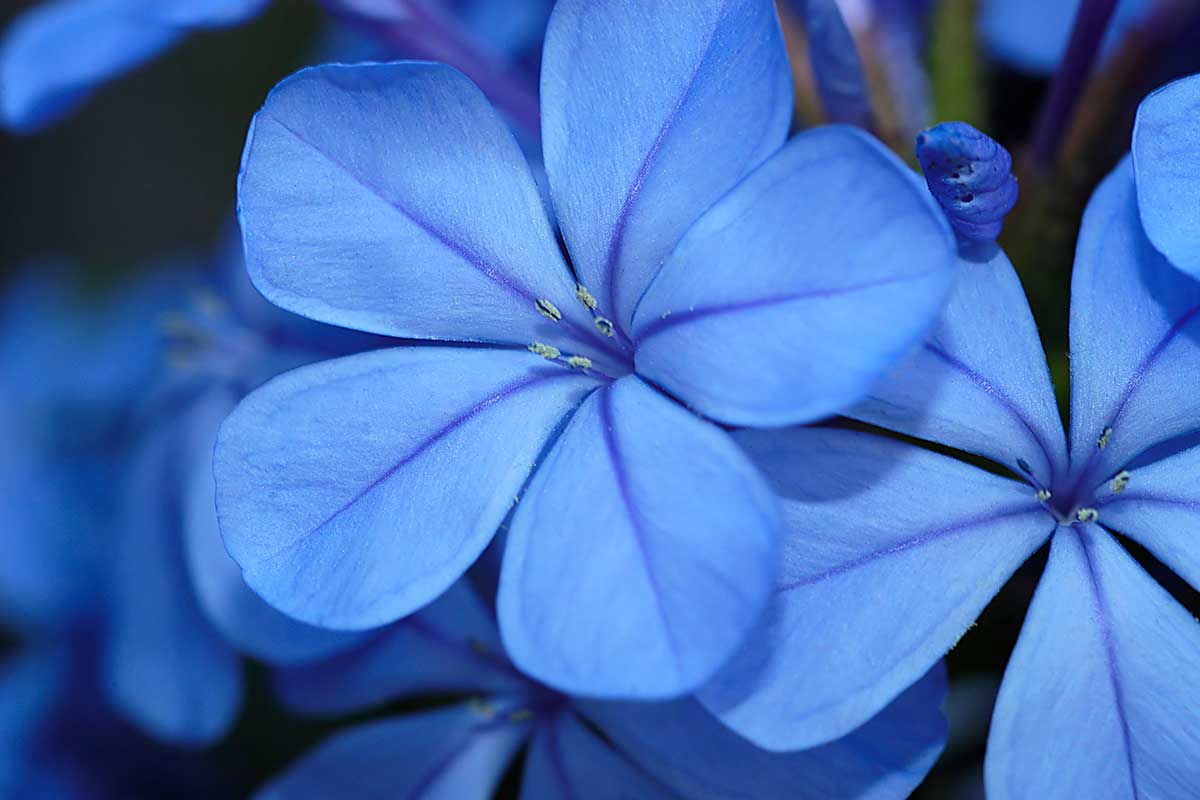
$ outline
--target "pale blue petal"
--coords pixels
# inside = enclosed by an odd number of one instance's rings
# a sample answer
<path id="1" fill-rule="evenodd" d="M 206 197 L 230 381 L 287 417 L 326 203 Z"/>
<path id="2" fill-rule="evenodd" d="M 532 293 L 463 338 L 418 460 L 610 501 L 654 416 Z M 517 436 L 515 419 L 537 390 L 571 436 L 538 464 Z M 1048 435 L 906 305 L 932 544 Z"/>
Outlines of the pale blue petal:
<path id="1" fill-rule="evenodd" d="M 1148 238 L 1174 265 L 1196 277 L 1200 277 L 1200 225 L 1196 225 L 1196 211 L 1200 206 L 1200 115 L 1200 76 L 1192 76 L 1171 83 L 1150 94 L 1139 107 L 1133 135 L 1132 152 L 1140 216 Z"/>
<path id="2" fill-rule="evenodd" d="M 504 772 L 529 732 L 529 723 L 509 721 L 502 708 L 496 708 L 491 716 L 483 713 L 481 705 L 450 708 L 368 723 L 350 729 L 323 743 L 256 794 L 257 800 L 316 800 L 339 797 L 361 800 L 394 800 L 398 798 L 421 798 L 425 800 L 488 800 Z"/>
<path id="3" fill-rule="evenodd" d="M 871 99 L 867 77 L 853 37 L 835 0 L 790 0 L 789 4 L 803 23 L 808 42 L 811 67 L 827 121 L 850 124 L 869 129 L 872 123 Z"/>
<path id="4" fill-rule="evenodd" d="M 1071 366 L 1071 446 L 1073 471 L 1078 486 L 1085 487 L 1106 480 L 1151 446 L 1197 429 L 1200 418 L 1200 393 L 1181 388 L 1180 377 L 1200 374 L 1200 283 L 1173 268 L 1145 237 L 1139 217 L 1131 165 L 1127 158 L 1095 191 L 1084 214 L 1072 281 L 1070 334 Z"/>
<path id="5" fill-rule="evenodd" d="M 25 12 L 11 24 L 0 47 L 0 114 L 6 127 L 18 131 L 31 132 L 61 119 L 82 103 L 98 85 L 127 72 L 169 48 L 192 27 L 206 27 L 237 23 L 262 10 L 268 0 L 187 0 L 49 0 Z"/>
<path id="6" fill-rule="evenodd" d="M 662 698 L 686 693 L 711 676 L 743 639 L 765 605 L 776 567 L 779 518 L 769 488 L 726 433 L 688 413 L 635 377 L 628 377 L 587 398 L 525 490 L 510 525 L 497 602 L 504 641 L 517 666 L 544 682 L 573 693 L 610 697 Z"/>
<path id="7" fill-rule="evenodd" d="M 984 0 L 980 15 L 980 30 L 984 42 L 994 57 L 1023 71 L 1034 74 L 1050 74 L 1056 69 L 1066 49 L 1076 14 L 1081 4 L 1079 0 Z M 1154 4 L 1148 0 L 1119 0 L 1110 24 L 1104 48 L 1110 50 L 1118 44 L 1122 35 L 1144 18 Z"/>
<path id="8" fill-rule="evenodd" d="M 728 729 L 692 698 L 666 703 L 584 703 L 582 709 L 628 756 L 673 789 L 678 797 L 737 797 L 749 800 L 855 798 L 859 800 L 888 800 L 905 797 L 921 782 L 943 749 L 948 729 L 940 708 L 946 693 L 945 669 L 940 664 L 866 724 L 849 735 L 825 745 L 807 750 L 776 753 L 761 749 Z"/>
<path id="9" fill-rule="evenodd" d="M 851 431 L 797 428 L 786 431 L 740 433 L 737 438 L 770 480 L 782 502 L 786 528 L 783 563 L 772 608 L 764 624 L 716 680 L 701 691 L 700 699 L 735 730 L 771 750 L 809 747 L 843 736 L 876 714 L 907 687 L 924 675 L 960 638 L 1017 567 L 1043 542 L 1056 524 L 1027 485 L 999 477 L 947 457 L 891 439 Z"/>
<path id="10" fill-rule="evenodd" d="M 954 238 L 942 214 L 918 178 L 872 138 L 854 128 L 831 126 L 801 134 L 712 208 L 684 237 L 644 296 L 633 319 L 639 372 L 703 413 L 730 424 L 769 426 L 811 421 L 836 412 L 862 399 L 881 373 L 904 355 L 932 326 L 953 277 L 957 260 Z"/>
<path id="11" fill-rule="evenodd" d="M 413 347 L 376 351 L 304 367 L 274 379 L 242 401 L 221 429 L 215 459 L 218 516 L 227 549 L 243 570 L 247 583 L 273 606 L 308 623 L 347 630 L 374 627 L 402 617 L 433 600 L 462 574 L 489 542 L 511 506 L 553 429 L 599 382 L 579 371 L 552 364 L 528 352 L 464 348 Z"/>
<path id="12" fill-rule="evenodd" d="M 203 611 L 222 636 L 241 652 L 271 663 L 284 664 L 317 659 L 349 647 L 362 640 L 362 635 L 317 628 L 290 618 L 268 605 L 246 586 L 240 569 L 228 554 L 221 538 L 216 516 L 212 455 L 221 422 L 236 404 L 236 395 L 217 387 L 198 401 L 187 419 L 189 441 L 185 455 L 184 496 L 181 522 L 190 577 Z"/>
<path id="13" fill-rule="evenodd" d="M 1200 679 L 1200 624 L 1128 556 L 1110 535 L 1094 525 L 1081 529 L 1061 529 L 1054 537 L 1050 557 L 1006 672 L 991 725 L 985 771 L 989 798 L 1179 798 L 1200 796 Z"/>
<path id="14" fill-rule="evenodd" d="M 105 680 L 113 705 L 154 736 L 181 743 L 207 743 L 218 739 L 230 726 L 241 702 L 242 682 L 238 659 L 227 643 L 220 639 L 200 610 L 186 568 L 182 537 L 181 460 L 177 452 L 185 441 L 176 427 L 162 426 L 146 435 L 125 472 L 126 487 L 121 497 L 124 505 L 113 547 L 112 610 L 106 629 Z"/>
<path id="15" fill-rule="evenodd" d="M 580 279 L 599 300 L 600 310 L 627 332 L 635 305 L 650 279 L 686 229 L 711 204 L 784 143 L 792 114 L 792 80 L 773 2 L 769 0 L 678 0 L 665 15 L 659 0 L 638 0 L 617 4 L 578 0 L 559 0 L 547 29 L 541 86 L 545 161 L 557 217 Z"/>
<path id="16" fill-rule="evenodd" d="M 988 457 L 1021 475 L 1027 465 L 1037 481 L 1048 488 L 1066 461 L 1066 442 L 1044 354 L 1022 285 L 1003 251 L 995 247 L 986 261 L 963 260 L 937 326 L 917 349 L 872 390 L 866 402 L 847 412 L 849 416 L 910 435 Z"/>
<path id="17" fill-rule="evenodd" d="M 275 685 L 284 703 L 291 709 L 308 714 L 339 714 L 365 709 L 392 699 L 427 694 L 509 694 L 528 690 L 531 684 L 507 661 L 492 612 L 484 606 L 466 579 L 458 582 L 427 607 L 395 623 L 352 650 L 314 664 L 297 666 L 277 671 Z"/>
<path id="18" fill-rule="evenodd" d="M 671 800 L 680 797 L 590 730 L 572 712 L 564 711 L 540 723 L 534 731 L 524 765 L 520 800 Z"/>
<path id="19" fill-rule="evenodd" d="M 575 297 L 575 284 L 563 261 L 530 170 L 510 133 L 472 82 L 448 66 L 416 62 L 321 67 L 302 70 L 278 85 L 254 119 L 246 146 L 239 183 L 239 210 L 251 280 L 269 300 L 287 309 L 321 321 L 387 335 L 427 339 L 484 340 L 521 344 L 562 339 L 612 347 L 594 328 L 591 315 Z M 536 302 L 543 298 L 552 302 L 564 317 L 557 326 L 538 312 Z"/>

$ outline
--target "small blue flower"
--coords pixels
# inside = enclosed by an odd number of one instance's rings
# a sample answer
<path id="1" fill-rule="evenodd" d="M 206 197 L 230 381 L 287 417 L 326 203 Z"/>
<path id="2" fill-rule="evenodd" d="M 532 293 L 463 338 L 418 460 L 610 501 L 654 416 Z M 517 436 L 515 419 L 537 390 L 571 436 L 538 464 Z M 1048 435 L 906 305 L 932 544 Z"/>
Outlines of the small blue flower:
<path id="1" fill-rule="evenodd" d="M 791 116 L 791 78 L 774 7 L 770 0 L 703 0 L 665 18 L 657 3 L 563 0 L 550 20 L 542 73 L 544 159 L 570 269 L 520 151 L 475 86 L 450 67 L 417 62 L 307 69 L 277 86 L 252 124 L 238 189 L 250 278 L 270 301 L 314 319 L 385 335 L 425 340 L 418 346 L 378 351 L 295 370 L 249 396 L 223 425 L 216 456 L 217 504 L 224 541 L 253 589 L 287 614 L 329 628 L 360 629 L 385 624 L 421 608 L 457 580 L 509 520 L 498 602 L 506 646 L 523 670 L 552 685 L 597 696 L 674 697 L 702 683 L 732 654 L 762 611 L 777 567 L 779 521 L 767 485 L 717 424 L 779 425 L 818 419 L 862 398 L 877 376 L 916 342 L 936 315 L 956 262 L 951 231 L 915 176 L 871 138 L 851 128 L 822 128 L 785 143 Z"/>
<path id="2" fill-rule="evenodd" d="M 1017 180 L 1011 173 L 1012 159 L 1007 150 L 996 141 L 964 122 L 946 122 L 924 131 L 917 136 L 916 153 L 930 191 L 943 209 L 960 240 L 967 242 L 995 241 L 1002 229 L 1004 217 L 1015 205 L 1018 195 Z"/>
<path id="3" fill-rule="evenodd" d="M 520 796 L 567 798 L 707 798 L 712 797 L 879 800 L 906 797 L 923 778 L 944 746 L 946 727 L 938 706 L 945 694 L 944 669 L 939 665 L 867 724 L 845 738 L 806 752 L 769 753 L 734 735 L 691 698 L 661 704 L 599 701 L 565 696 L 522 675 L 506 656 L 492 617 L 464 581 L 420 613 L 388 627 L 358 649 L 313 666 L 292 668 L 278 673 L 276 683 L 286 705 L 303 714 L 349 713 L 422 693 L 471 696 L 471 701 L 362 723 L 331 738 L 271 782 L 256 796 L 261 800 L 286 800 L 321 797 L 412 797 L 489 798 L 524 748 Z"/>
<path id="4" fill-rule="evenodd" d="M 1076 16 L 1082 4 L 1081 0 L 985 0 L 980 11 L 980 31 L 984 42 L 994 57 L 1020 70 L 1034 74 L 1050 74 L 1056 69 L 1065 52 Z M 1119 0 L 1109 26 L 1105 47 L 1112 49 L 1125 33 L 1142 21 L 1155 8 L 1153 0 Z"/>
<path id="5" fill-rule="evenodd" d="M 1200 624 L 1125 551 L 1113 532 L 1129 536 L 1198 588 L 1200 560 L 1193 533 L 1200 527 L 1200 448 L 1187 449 L 1200 430 L 1200 284 L 1175 269 L 1153 248 L 1142 227 L 1128 158 L 1095 190 L 1082 221 L 1071 291 L 1071 426 L 1065 437 L 1036 329 L 1019 282 L 1002 250 L 980 264 L 964 262 L 939 326 L 907 363 L 849 416 L 887 429 L 982 456 L 1019 479 L 1005 477 L 905 442 L 871 433 L 816 428 L 739 435 L 739 440 L 778 488 L 789 524 L 785 564 L 776 589 L 773 623 L 702 697 L 727 723 L 764 747 L 800 746 L 840 735 L 875 713 L 949 650 L 1022 562 L 1049 541 L 1049 559 L 1005 675 L 991 726 L 985 771 L 989 798 L 1200 796 Z"/>

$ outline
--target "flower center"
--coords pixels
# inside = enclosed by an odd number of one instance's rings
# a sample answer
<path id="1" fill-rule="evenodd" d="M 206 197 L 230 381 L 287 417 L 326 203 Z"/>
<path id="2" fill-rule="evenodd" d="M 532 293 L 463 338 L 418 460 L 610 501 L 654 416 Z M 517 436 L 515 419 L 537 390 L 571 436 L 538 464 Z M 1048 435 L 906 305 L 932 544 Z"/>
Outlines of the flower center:
<path id="1" fill-rule="evenodd" d="M 575 297 L 592 316 L 591 328 L 582 326 L 565 317 L 562 312 L 550 299 L 541 298 L 536 301 L 535 308 L 539 314 L 560 328 L 561 334 L 556 343 L 537 341 L 527 345 L 530 351 L 548 360 L 608 380 L 614 380 L 633 372 L 633 344 L 622 330 L 602 312 L 594 295 L 580 283 L 576 288 Z"/>

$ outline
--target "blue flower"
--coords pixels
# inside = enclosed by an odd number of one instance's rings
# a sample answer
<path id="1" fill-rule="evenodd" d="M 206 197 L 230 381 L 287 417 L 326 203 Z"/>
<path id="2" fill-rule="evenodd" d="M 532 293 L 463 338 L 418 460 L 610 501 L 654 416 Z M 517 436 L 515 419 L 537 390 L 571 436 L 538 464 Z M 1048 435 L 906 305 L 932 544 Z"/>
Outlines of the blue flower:
<path id="1" fill-rule="evenodd" d="M 960 240 L 964 242 L 990 242 L 997 238 L 1003 226 L 1003 219 L 1016 203 L 1018 192 L 1017 179 L 1011 173 L 1012 159 L 1007 150 L 996 141 L 964 122 L 946 122 L 924 131 L 917 136 L 916 153 L 931 193 L 942 207 Z"/>
<path id="2" fill-rule="evenodd" d="M 1082 4 L 1081 0 L 985 0 L 980 11 L 980 31 L 984 42 L 994 57 L 1020 70 L 1035 74 L 1048 74 L 1054 71 L 1065 52 L 1075 18 Z M 1156 5 L 1150 0 L 1118 0 L 1106 37 L 1105 47 L 1112 50 L 1124 34 L 1144 20 Z"/>
<path id="3" fill-rule="evenodd" d="M 223 425 L 216 456 L 218 514 L 225 542 L 252 588 L 289 615 L 330 628 L 359 629 L 385 624 L 419 609 L 455 582 L 509 520 L 498 604 L 507 649 L 524 671 L 556 687 L 597 696 L 662 697 L 684 694 L 706 680 L 737 648 L 764 607 L 777 566 L 779 519 L 766 483 L 718 424 L 780 425 L 817 419 L 862 398 L 875 377 L 918 340 L 937 313 L 954 266 L 952 233 L 915 176 L 868 136 L 849 128 L 819 129 L 785 143 L 791 114 L 791 78 L 772 2 L 703 0 L 664 18 L 656 2 L 597 3 L 568 0 L 557 5 L 547 33 L 542 80 L 544 153 L 555 210 L 574 271 L 567 266 L 523 157 L 478 90 L 452 68 L 424 63 L 322 67 L 301 72 L 276 87 L 252 125 L 240 175 L 239 203 L 250 276 L 268 300 L 316 320 L 424 343 L 321 363 L 284 375 L 248 397 Z"/>
<path id="4" fill-rule="evenodd" d="M 841 740 L 804 752 L 769 753 L 732 734 L 691 698 L 661 704 L 588 700 L 562 695 L 523 676 L 506 657 L 491 615 L 464 581 L 420 613 L 392 625 L 356 650 L 315 665 L 278 672 L 276 684 L 286 705 L 302 714 L 346 713 L 423 693 L 472 696 L 471 700 L 402 715 L 389 716 L 352 727 L 326 741 L 258 793 L 260 800 L 325 797 L 383 798 L 418 795 L 489 799 L 524 747 L 520 797 L 637 798 L 687 798 L 714 797 L 822 799 L 852 797 L 867 800 L 905 797 L 922 779 L 943 748 L 946 727 L 938 706 L 945 694 L 945 674 L 940 665 L 859 730 Z"/>
<path id="5" fill-rule="evenodd" d="M 918 352 L 849 416 L 873 425 L 981 456 L 1018 480 L 873 432 L 813 428 L 739 435 L 739 440 L 774 483 L 789 523 L 784 570 L 777 584 L 771 623 L 702 698 L 733 727 L 764 746 L 805 746 L 839 736 L 873 714 L 952 647 L 1018 566 L 1049 540 L 1049 559 L 1006 672 L 991 725 L 985 772 L 989 798 L 1194 796 L 1200 792 L 1200 626 L 1125 550 L 1113 533 L 1130 536 L 1189 582 L 1200 587 L 1200 563 L 1192 534 L 1200 523 L 1200 448 L 1186 449 L 1200 431 L 1200 284 L 1175 269 L 1151 246 L 1142 227 L 1128 158 L 1097 188 L 1087 208 L 1078 241 L 1071 301 L 1071 426 L 1065 437 L 1032 316 L 1012 266 L 999 248 L 983 262 L 964 262 L 940 324 Z"/>

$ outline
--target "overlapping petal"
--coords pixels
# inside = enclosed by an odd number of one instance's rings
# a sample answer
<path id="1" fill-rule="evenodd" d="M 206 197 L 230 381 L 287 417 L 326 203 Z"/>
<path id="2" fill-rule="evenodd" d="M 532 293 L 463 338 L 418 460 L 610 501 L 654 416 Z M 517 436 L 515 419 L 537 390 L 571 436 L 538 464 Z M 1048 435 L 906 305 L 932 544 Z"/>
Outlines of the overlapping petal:
<path id="1" fill-rule="evenodd" d="M 704 414 L 731 424 L 764 426 L 806 422 L 826 416 L 862 399 L 875 380 L 926 333 L 935 320 L 952 279 L 957 259 L 953 236 L 942 214 L 916 176 L 874 140 L 853 128 L 832 126 L 803 133 L 711 208 L 682 240 L 646 292 L 636 311 L 633 327 L 638 371 Z"/>
<path id="2" fill-rule="evenodd" d="M 735 730 L 762 746 L 777 750 L 814 746 L 841 737 L 868 720 L 930 669 L 955 643 L 1016 568 L 1044 541 L 1055 525 L 1027 485 L 1004 479 L 941 455 L 889 439 L 856 432 L 799 428 L 786 431 L 739 433 L 738 440 L 769 478 L 783 506 L 786 530 L 782 571 L 768 618 L 735 659 L 700 694 L 701 700 Z"/>
<path id="3" fill-rule="evenodd" d="M 1020 474 L 1024 463 L 1044 486 L 1051 486 L 1057 469 L 1066 463 L 1066 443 L 1042 347 L 1022 286 L 1004 252 L 996 247 L 986 261 L 963 260 L 936 327 L 920 346 L 871 391 L 867 400 L 846 413 L 853 418 L 988 457 Z"/>
<path id="4" fill-rule="evenodd" d="M 1148 238 L 1174 265 L 1195 277 L 1200 278 L 1200 227 L 1196 223 L 1196 210 L 1200 205 L 1200 126 L 1195 122 L 1200 115 L 1200 76 L 1193 76 L 1170 83 L 1150 94 L 1139 106 L 1132 142 L 1132 153 L 1140 217 Z"/>
<path id="5" fill-rule="evenodd" d="M 1136 455 L 1156 444 L 1196 429 L 1200 413 L 1200 393 L 1181 389 L 1180 376 L 1200 374 L 1200 282 L 1173 268 L 1148 240 L 1141 226 L 1130 160 L 1126 159 L 1095 191 L 1086 210 L 1079 239 L 1072 283 L 1071 324 L 1071 461 L 1080 485 L 1100 483 L 1127 465 Z"/>
<path id="6" fill-rule="evenodd" d="M 560 0 L 547 29 L 541 88 L 545 161 L 556 212 L 580 279 L 597 296 L 602 310 L 627 331 L 636 304 L 646 286 L 682 234 L 706 208 L 785 142 L 792 113 L 792 81 L 773 3 L 768 0 L 687 0 L 673 4 L 668 15 L 655 0 L 614 3 L 588 0 Z"/>
<path id="7" fill-rule="evenodd" d="M 515 662 L 528 673 L 560 689 L 594 696 L 655 698 L 684 694 L 709 677 L 741 642 L 766 603 L 775 570 L 780 521 L 769 488 L 726 433 L 692 415 L 632 376 L 591 395 L 572 419 L 524 493 L 511 522 L 500 582 L 498 609 L 505 643 Z"/>
<path id="8" fill-rule="evenodd" d="M 418 62 L 352 66 L 332 65 L 303 70 L 278 84 L 256 117 L 247 141 L 239 184 L 239 207 L 250 277 L 268 299 L 287 309 L 321 321 L 386 335 L 431 339 L 498 341 L 523 345 L 550 337 L 572 336 L 587 343 L 604 342 L 586 309 L 575 298 L 575 284 L 563 261 L 530 170 L 512 136 L 473 83 L 448 66 Z M 549 300 L 564 316 L 557 326 L 537 311 L 537 300 Z"/>
<path id="9" fill-rule="evenodd" d="M 993 718 L 985 767 L 988 796 L 997 799 L 1038 797 L 1191 797 L 1200 792 L 1200 763 L 1193 757 L 1200 745 L 1200 624 L 1144 572 L 1108 533 L 1093 525 L 1083 529 L 1061 529 L 1054 538 L 1049 561 L 1006 672 Z"/>
<path id="10" fill-rule="evenodd" d="M 369 723 L 351 729 L 327 741 L 258 793 L 257 800 L 305 800 L 328 797 L 352 797 L 358 800 L 392 800 L 398 797 L 419 797 L 431 800 L 489 800 L 508 764 L 528 734 L 529 723 L 512 721 L 499 709 L 490 717 L 477 708 L 463 706 Z"/>
<path id="11" fill-rule="evenodd" d="M 371 352 L 305 367 L 276 378 L 244 400 L 222 427 L 215 458 L 218 514 L 225 543 L 251 586 L 271 604 L 302 620 L 329 628 L 366 628 L 393 621 L 428 603 L 454 582 L 486 546 L 510 508 L 554 427 L 599 383 L 582 372 L 549 363 L 527 352 L 466 348 L 411 347 Z"/>

